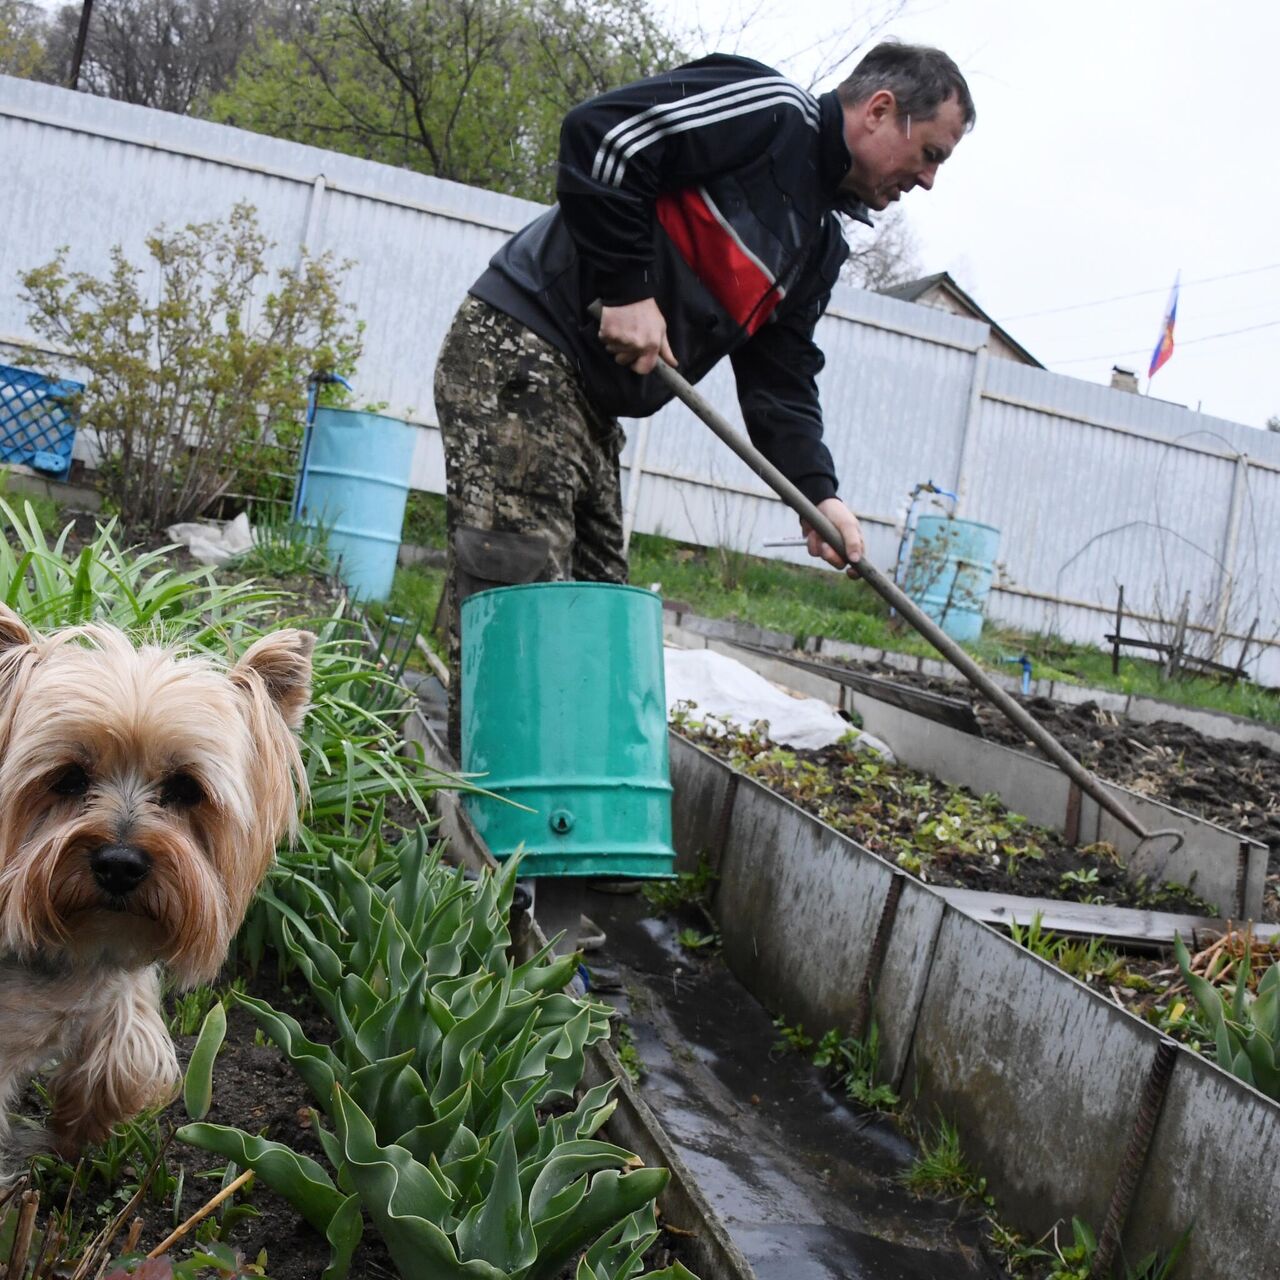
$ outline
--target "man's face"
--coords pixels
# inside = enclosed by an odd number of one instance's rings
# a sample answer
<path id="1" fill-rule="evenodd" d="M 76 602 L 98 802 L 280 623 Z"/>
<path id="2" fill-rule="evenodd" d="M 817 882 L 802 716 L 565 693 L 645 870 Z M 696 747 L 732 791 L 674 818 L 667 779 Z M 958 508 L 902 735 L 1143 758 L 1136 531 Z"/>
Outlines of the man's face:
<path id="1" fill-rule="evenodd" d="M 853 162 L 841 186 L 856 195 L 873 210 L 882 210 L 916 186 L 930 190 L 939 167 L 951 154 L 965 133 L 963 111 L 954 95 L 943 103 L 931 121 L 899 116 L 893 93 L 883 89 L 863 102 L 845 109 L 845 139 Z"/>

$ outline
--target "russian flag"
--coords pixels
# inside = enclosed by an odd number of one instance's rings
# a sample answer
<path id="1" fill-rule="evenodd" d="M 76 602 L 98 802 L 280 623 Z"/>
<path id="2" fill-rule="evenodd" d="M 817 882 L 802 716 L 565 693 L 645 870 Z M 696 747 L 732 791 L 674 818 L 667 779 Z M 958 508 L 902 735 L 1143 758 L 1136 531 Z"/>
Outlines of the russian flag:
<path id="1" fill-rule="evenodd" d="M 1162 325 L 1160 336 L 1153 352 L 1148 375 L 1149 379 L 1169 360 L 1174 350 L 1174 334 L 1180 279 L 1180 270 L 1176 276 L 1169 298 Z"/>

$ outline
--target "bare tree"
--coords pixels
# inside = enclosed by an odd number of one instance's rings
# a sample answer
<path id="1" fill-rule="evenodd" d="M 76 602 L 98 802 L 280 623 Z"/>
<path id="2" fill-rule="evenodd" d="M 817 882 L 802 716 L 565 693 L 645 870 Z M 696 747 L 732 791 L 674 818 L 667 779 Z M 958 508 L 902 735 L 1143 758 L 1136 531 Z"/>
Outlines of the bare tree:
<path id="1" fill-rule="evenodd" d="M 223 122 L 533 199 L 552 199 L 558 133 L 565 110 L 585 98 L 681 61 L 680 51 L 659 25 L 645 0 L 321 0 L 307 26 L 286 39 L 266 40 L 242 65 L 233 83 L 212 103 L 211 114 Z"/>
<path id="2" fill-rule="evenodd" d="M 813 91 L 845 77 L 863 53 L 885 34 L 886 30 L 911 7 L 911 0 L 867 0 L 855 6 L 832 10 L 846 15 L 800 43 L 791 34 L 796 28 L 786 0 L 737 0 L 736 5 L 714 7 L 719 19 L 713 27 L 702 21 L 696 1 L 685 12 L 686 32 L 679 37 L 687 47 L 740 51 L 763 58 Z M 876 216 L 874 232 L 852 223 L 845 232 L 852 251 L 842 273 L 842 281 L 867 290 L 881 290 L 923 275 L 917 243 L 899 208 Z M 776 33 L 776 46 L 767 54 L 762 53 L 761 42 L 772 42 Z"/>
<path id="3" fill-rule="evenodd" d="M 841 277 L 844 282 L 871 291 L 881 291 L 921 276 L 924 272 L 919 259 L 918 243 L 900 207 L 892 207 L 884 213 L 876 215 L 874 232 L 858 224 L 852 224 L 846 235 L 852 250 L 842 270 Z"/>
<path id="4" fill-rule="evenodd" d="M 97 95 L 184 114 L 196 110 L 230 80 L 243 53 L 254 43 L 260 31 L 289 20 L 291 11 L 287 4 L 255 0 L 95 0 L 78 86 Z M 48 65 L 51 78 L 66 82 L 82 8 L 79 3 L 66 5 L 58 12 L 48 38 Z"/>
<path id="5" fill-rule="evenodd" d="M 678 33 L 685 47 L 743 53 L 765 60 L 811 90 L 852 70 L 858 56 L 911 7 L 911 0 L 864 0 L 856 5 L 832 7 L 831 13 L 845 15 L 800 42 L 796 40 L 794 14 L 788 0 L 736 0 L 728 5 L 714 4 L 715 22 L 704 21 L 696 0 L 682 9 L 685 31 Z M 765 53 L 761 42 L 772 47 Z"/>

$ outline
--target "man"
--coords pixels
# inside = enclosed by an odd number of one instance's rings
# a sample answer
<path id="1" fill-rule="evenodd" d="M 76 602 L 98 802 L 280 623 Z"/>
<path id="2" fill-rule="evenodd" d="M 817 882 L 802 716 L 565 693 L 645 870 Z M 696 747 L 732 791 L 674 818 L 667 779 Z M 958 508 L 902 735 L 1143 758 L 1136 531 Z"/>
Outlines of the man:
<path id="1" fill-rule="evenodd" d="M 605 94 L 569 111 L 562 128 L 556 206 L 508 241 L 472 287 L 442 347 L 434 383 L 448 475 L 450 661 L 457 672 L 459 603 L 475 590 L 504 584 L 571 579 L 624 583 L 618 459 L 623 437 L 615 418 L 652 415 L 671 397 L 660 380 L 646 376 L 662 358 L 695 384 L 726 354 L 732 361 L 742 413 L 752 440 L 840 530 L 851 562 L 859 560 L 864 544 L 857 519 L 839 497 L 831 457 L 824 444 L 816 380 L 824 359 L 812 336 L 848 251 L 835 214 L 862 220 L 919 185 L 926 190 L 976 117 L 969 89 L 954 62 L 939 50 L 886 42 L 872 50 L 837 90 L 815 98 L 771 69 L 748 59 L 718 54 Z M 809 553 L 842 567 L 847 561 L 805 525 Z M 450 739 L 459 748 L 456 679 L 451 698 Z M 604 304 L 598 322 L 587 311 L 594 299 Z"/>

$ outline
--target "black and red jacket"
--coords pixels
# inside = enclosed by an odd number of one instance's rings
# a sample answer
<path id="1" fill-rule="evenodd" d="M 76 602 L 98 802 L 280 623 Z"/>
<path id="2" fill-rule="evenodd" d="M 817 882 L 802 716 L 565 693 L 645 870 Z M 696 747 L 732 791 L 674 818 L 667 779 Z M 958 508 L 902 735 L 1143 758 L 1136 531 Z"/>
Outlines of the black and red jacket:
<path id="1" fill-rule="evenodd" d="M 726 354 L 731 358 L 744 419 L 753 442 L 815 503 L 836 493 L 836 476 L 824 443 L 816 377 L 825 361 L 812 336 L 848 252 L 835 212 L 867 220 L 865 207 L 838 187 L 850 167 L 841 107 L 834 92 L 816 98 L 768 67 L 742 57 L 715 55 L 624 87 L 575 107 L 562 124 L 557 204 L 505 244 L 470 291 L 523 323 L 577 360 L 591 402 L 610 416 L 645 417 L 672 398 L 660 381 L 619 366 L 602 347 L 587 307 L 596 298 L 612 306 L 654 297 L 666 319 L 668 339 L 684 377 L 695 384 Z"/>

